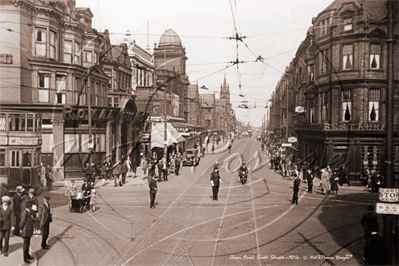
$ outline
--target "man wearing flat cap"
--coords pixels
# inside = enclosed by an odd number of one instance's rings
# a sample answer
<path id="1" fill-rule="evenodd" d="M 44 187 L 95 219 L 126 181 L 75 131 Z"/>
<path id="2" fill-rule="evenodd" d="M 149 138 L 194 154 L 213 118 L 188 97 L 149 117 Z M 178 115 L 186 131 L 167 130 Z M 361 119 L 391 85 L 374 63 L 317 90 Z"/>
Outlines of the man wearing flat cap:
<path id="1" fill-rule="evenodd" d="M 52 212 L 50 208 L 50 204 L 49 202 L 51 198 L 50 196 L 46 195 L 44 198 L 44 203 L 40 206 L 39 211 L 39 215 L 40 225 L 42 229 L 42 241 L 41 245 L 42 249 L 49 249 L 50 247 L 47 243 L 47 239 L 49 235 L 50 225 L 52 221 Z"/>
<path id="2" fill-rule="evenodd" d="M 16 191 L 16 193 L 13 197 L 13 208 L 15 219 L 15 228 L 13 234 L 19 236 L 20 234 L 20 229 L 19 225 L 21 220 L 21 211 L 22 195 L 23 191 L 24 193 L 24 188 L 21 186 L 17 186 Z"/>
<path id="3" fill-rule="evenodd" d="M 10 205 L 11 201 L 11 198 L 7 196 L 3 196 L 2 199 L 2 204 L 0 210 L 0 253 L 7 257 L 8 255 L 10 232 L 10 231 L 14 229 L 15 225 L 15 221 L 13 218 L 14 213 L 13 210 Z M 3 244 L 3 237 L 4 239 L 4 247 Z"/>

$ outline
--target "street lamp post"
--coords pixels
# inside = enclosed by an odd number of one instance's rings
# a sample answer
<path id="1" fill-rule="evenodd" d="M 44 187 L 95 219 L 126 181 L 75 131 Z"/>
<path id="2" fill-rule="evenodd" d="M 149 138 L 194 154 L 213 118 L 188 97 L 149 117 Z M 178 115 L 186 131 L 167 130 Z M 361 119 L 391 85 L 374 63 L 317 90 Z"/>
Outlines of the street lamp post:
<path id="1" fill-rule="evenodd" d="M 387 52 L 387 74 L 386 109 L 386 148 L 385 146 L 386 154 L 386 176 L 384 184 L 385 188 L 394 188 L 393 167 L 393 150 L 394 112 L 394 91 L 393 87 L 394 83 L 394 67 L 393 63 L 394 55 L 394 16 L 395 0 L 390 0 L 387 2 L 388 16 L 388 29 Z M 383 227 L 384 243 L 384 265 L 392 265 L 392 248 L 393 238 L 392 234 L 393 224 L 393 214 L 384 214 L 383 221 L 384 229 Z"/>

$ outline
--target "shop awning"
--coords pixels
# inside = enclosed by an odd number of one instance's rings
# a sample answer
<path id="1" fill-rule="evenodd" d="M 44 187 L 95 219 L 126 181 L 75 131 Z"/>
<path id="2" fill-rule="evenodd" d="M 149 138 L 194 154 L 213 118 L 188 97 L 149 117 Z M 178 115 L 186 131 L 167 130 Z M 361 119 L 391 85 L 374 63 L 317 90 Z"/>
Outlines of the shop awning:
<path id="1" fill-rule="evenodd" d="M 178 132 L 185 132 L 192 131 L 196 126 L 191 124 L 180 122 L 171 122 L 172 124 Z"/>
<path id="2" fill-rule="evenodd" d="M 151 140 L 151 146 L 152 148 L 157 147 L 163 148 L 164 146 L 164 124 L 162 123 L 152 123 Z M 174 144 L 176 144 L 185 140 L 170 123 L 167 123 L 167 145 L 170 146 Z"/>

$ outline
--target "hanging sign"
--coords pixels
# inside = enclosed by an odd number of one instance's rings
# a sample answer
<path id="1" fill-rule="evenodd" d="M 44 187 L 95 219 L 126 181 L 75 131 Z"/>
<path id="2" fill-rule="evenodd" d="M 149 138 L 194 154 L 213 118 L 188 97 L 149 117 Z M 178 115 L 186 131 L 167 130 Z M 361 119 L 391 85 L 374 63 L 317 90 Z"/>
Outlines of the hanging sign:
<path id="1" fill-rule="evenodd" d="M 37 137 L 9 137 L 9 145 L 39 145 L 39 141 Z"/>
<path id="2" fill-rule="evenodd" d="M 304 113 L 305 112 L 305 108 L 301 106 L 297 106 L 296 108 L 295 106 L 295 112 L 300 113 Z"/>
<path id="3" fill-rule="evenodd" d="M 380 214 L 384 214 L 399 215 L 399 204 L 383 203 L 377 203 L 376 206 L 376 213 Z"/>
<path id="4" fill-rule="evenodd" d="M 399 202 L 399 189 L 397 188 L 381 188 L 380 186 L 379 191 L 379 199 L 380 201 L 389 202 Z"/>

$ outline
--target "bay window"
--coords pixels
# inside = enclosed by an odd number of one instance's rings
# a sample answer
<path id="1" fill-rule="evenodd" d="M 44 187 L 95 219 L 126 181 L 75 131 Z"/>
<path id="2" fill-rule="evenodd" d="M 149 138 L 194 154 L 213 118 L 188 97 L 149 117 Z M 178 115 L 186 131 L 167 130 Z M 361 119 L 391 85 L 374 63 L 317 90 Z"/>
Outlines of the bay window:
<path id="1" fill-rule="evenodd" d="M 345 70 L 352 69 L 353 67 L 353 45 L 351 44 L 347 44 L 349 45 L 343 45 L 342 54 L 342 69 Z"/>
<path id="2" fill-rule="evenodd" d="M 39 102 L 48 103 L 49 101 L 49 97 L 50 79 L 50 73 L 48 72 L 39 72 L 38 75 L 38 100 Z"/>
<path id="3" fill-rule="evenodd" d="M 352 18 L 344 18 L 344 31 L 348 31 L 352 30 L 353 26 L 352 22 Z"/>
<path id="4" fill-rule="evenodd" d="M 380 69 L 380 63 L 381 49 L 381 45 L 379 44 L 371 44 L 370 47 L 370 69 Z"/>
<path id="5" fill-rule="evenodd" d="M 352 105 L 351 104 L 351 91 L 349 90 L 346 90 L 342 91 L 342 121 L 351 121 L 352 116 L 351 109 Z"/>
<path id="6" fill-rule="evenodd" d="M 42 28 L 36 28 L 35 41 L 35 55 L 38 56 L 46 56 L 46 31 L 47 33 L 46 29 Z"/>
<path id="7" fill-rule="evenodd" d="M 74 44 L 74 64 L 76 64 L 81 65 L 80 56 L 81 52 L 80 48 L 80 44 L 76 42 Z"/>
<path id="8" fill-rule="evenodd" d="M 57 33 L 53 31 L 50 31 L 50 42 L 49 40 L 50 46 L 50 58 L 56 60 L 57 60 L 57 46 L 58 42 L 57 37 Z"/>
<path id="9" fill-rule="evenodd" d="M 71 64 L 72 62 L 72 48 L 73 42 L 69 40 L 65 40 L 64 43 L 64 63 Z"/>
<path id="10" fill-rule="evenodd" d="M 379 111 L 380 93 L 380 89 L 370 89 L 369 91 L 369 95 L 368 114 L 368 120 L 371 122 L 378 122 L 379 120 Z"/>

